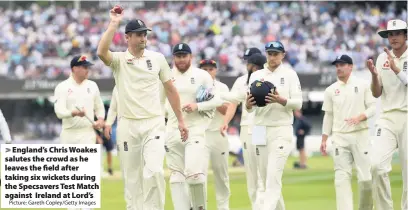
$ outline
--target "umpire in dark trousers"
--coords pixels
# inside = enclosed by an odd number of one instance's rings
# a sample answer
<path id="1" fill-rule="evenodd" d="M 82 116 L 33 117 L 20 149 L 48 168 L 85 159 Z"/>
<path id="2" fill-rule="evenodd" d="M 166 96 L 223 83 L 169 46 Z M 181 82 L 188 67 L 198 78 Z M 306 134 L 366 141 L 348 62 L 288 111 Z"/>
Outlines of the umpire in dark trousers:
<path id="1" fill-rule="evenodd" d="M 306 169 L 307 167 L 306 163 L 307 159 L 307 156 L 304 148 L 305 146 L 305 136 L 309 134 L 311 129 L 311 125 L 309 121 L 304 117 L 300 109 L 293 112 L 295 117 L 294 121 L 294 125 L 293 123 L 295 135 L 297 138 L 296 145 L 299 152 L 299 162 L 295 162 L 294 164 L 294 168 L 301 169 Z"/>

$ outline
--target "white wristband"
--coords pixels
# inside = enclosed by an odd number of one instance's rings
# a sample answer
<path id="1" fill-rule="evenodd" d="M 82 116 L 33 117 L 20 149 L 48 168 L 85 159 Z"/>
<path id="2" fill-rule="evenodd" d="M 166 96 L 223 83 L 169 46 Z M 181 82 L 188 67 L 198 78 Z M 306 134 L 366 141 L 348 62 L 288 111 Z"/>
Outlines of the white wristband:
<path id="1" fill-rule="evenodd" d="M 397 75 L 398 77 L 404 85 L 407 85 L 408 81 L 407 80 L 407 75 L 405 71 L 400 71 Z"/>

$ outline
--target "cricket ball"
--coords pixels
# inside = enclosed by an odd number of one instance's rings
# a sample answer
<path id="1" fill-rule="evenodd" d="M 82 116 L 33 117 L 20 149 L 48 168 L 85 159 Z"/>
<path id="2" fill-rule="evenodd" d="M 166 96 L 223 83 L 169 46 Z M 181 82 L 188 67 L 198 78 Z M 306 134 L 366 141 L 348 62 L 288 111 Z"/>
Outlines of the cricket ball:
<path id="1" fill-rule="evenodd" d="M 123 12 L 123 8 L 121 6 L 117 5 L 114 7 L 114 12 L 118 14 L 121 14 Z"/>

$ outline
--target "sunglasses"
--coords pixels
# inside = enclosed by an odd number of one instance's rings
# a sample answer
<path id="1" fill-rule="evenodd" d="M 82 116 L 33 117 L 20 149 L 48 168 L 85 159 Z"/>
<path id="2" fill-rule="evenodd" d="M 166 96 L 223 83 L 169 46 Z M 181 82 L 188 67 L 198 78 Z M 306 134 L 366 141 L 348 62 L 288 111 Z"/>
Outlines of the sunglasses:
<path id="1" fill-rule="evenodd" d="M 279 48 L 283 49 L 284 48 L 282 44 L 281 43 L 276 41 L 274 41 L 267 43 L 265 46 L 265 48 L 272 48 L 270 47 L 275 48 Z"/>

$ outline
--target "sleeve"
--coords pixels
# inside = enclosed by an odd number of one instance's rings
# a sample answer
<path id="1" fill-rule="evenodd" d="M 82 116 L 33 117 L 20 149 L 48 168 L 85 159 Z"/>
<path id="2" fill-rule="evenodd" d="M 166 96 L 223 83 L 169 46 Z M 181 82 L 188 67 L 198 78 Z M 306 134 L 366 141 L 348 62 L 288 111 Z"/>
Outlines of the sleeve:
<path id="1" fill-rule="evenodd" d="M 303 103 L 301 86 L 300 83 L 298 75 L 294 72 L 290 72 L 292 73 L 290 85 L 289 97 L 287 100 L 286 107 L 289 109 L 294 110 L 301 109 Z"/>
<path id="2" fill-rule="evenodd" d="M 234 83 L 234 84 L 230 92 L 226 92 L 222 93 L 221 94 L 220 98 L 231 103 L 237 104 L 242 103 L 244 103 L 246 98 L 246 91 L 245 87 L 241 82 L 242 77 L 239 77 Z"/>
<path id="3" fill-rule="evenodd" d="M 332 132 L 333 122 L 333 114 L 330 110 L 330 112 L 325 112 L 324 118 L 323 119 L 322 130 L 322 134 L 329 136 L 330 136 Z"/>
<path id="4" fill-rule="evenodd" d="M 54 111 L 59 119 L 69 118 L 72 117 L 71 111 L 67 109 L 66 103 L 67 101 L 68 92 L 65 89 L 61 83 L 56 87 L 56 88 L 54 92 L 55 100 L 54 107 Z"/>
<path id="5" fill-rule="evenodd" d="M 0 124 L 1 134 L 6 143 L 10 143 L 11 141 L 11 137 L 9 128 L 6 120 L 5 119 L 3 114 L 1 110 L 0 111 Z"/>
<path id="6" fill-rule="evenodd" d="M 168 81 L 171 80 L 172 76 L 171 70 L 169 64 L 168 64 L 166 59 L 165 59 L 164 55 L 160 55 L 159 59 L 158 60 L 160 67 L 159 77 L 163 84 L 164 83 Z"/>
<path id="7" fill-rule="evenodd" d="M 100 92 L 98 87 L 96 83 L 95 82 L 95 86 L 96 92 L 94 97 L 95 113 L 95 114 L 98 119 L 100 118 L 104 119 L 105 117 L 105 110 L 104 105 L 102 99 L 100 95 Z"/>
<path id="8" fill-rule="evenodd" d="M 116 71 L 119 70 L 120 64 L 120 54 L 123 52 L 112 52 L 112 60 L 109 66 L 112 70 L 112 71 Z"/>
<path id="9" fill-rule="evenodd" d="M 406 71 L 401 70 L 397 75 L 401 82 L 406 86 L 407 86 L 408 80 Z"/>
<path id="10" fill-rule="evenodd" d="M 110 126 L 114 123 L 117 116 L 117 93 L 116 86 L 113 90 L 112 94 L 112 98 L 110 104 L 110 106 L 108 112 L 106 121 L 106 125 Z"/>
<path id="11" fill-rule="evenodd" d="M 217 107 L 222 105 L 223 104 L 223 100 L 220 97 L 220 91 L 217 91 L 213 92 L 214 96 L 211 100 L 203 102 L 197 103 L 198 112 L 199 111 L 208 111 L 216 108 Z M 204 80 L 203 85 L 207 88 L 214 88 L 215 86 L 214 84 L 215 82 L 210 75 L 211 74 L 206 73 L 204 74 L 202 74 Z"/>
<path id="12" fill-rule="evenodd" d="M 367 118 L 370 118 L 375 115 L 376 109 L 376 100 L 372 95 L 372 93 L 369 85 L 366 85 L 364 95 L 365 98 L 364 99 L 366 111 L 365 109 L 364 114 Z"/>
<path id="13" fill-rule="evenodd" d="M 324 99 L 322 107 L 322 110 L 326 112 L 332 112 L 333 110 L 333 104 L 331 94 L 329 90 L 331 89 L 327 88 L 324 93 Z"/>

